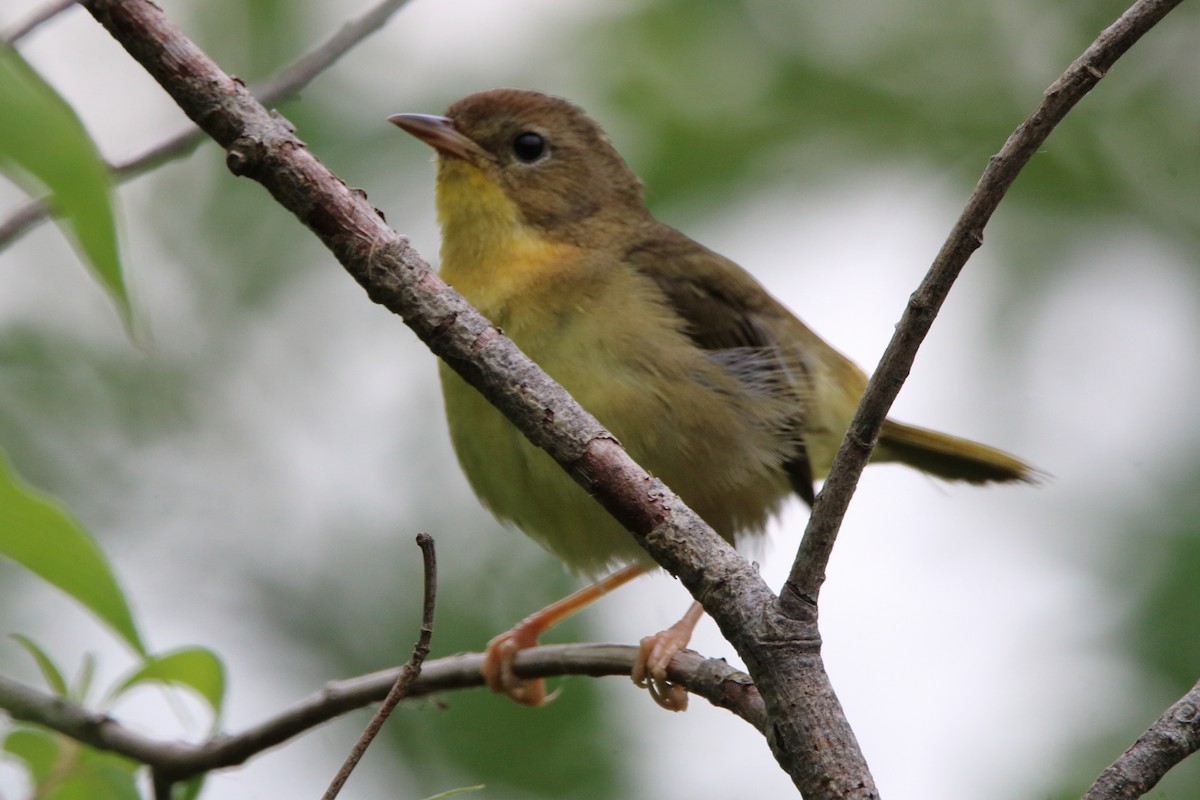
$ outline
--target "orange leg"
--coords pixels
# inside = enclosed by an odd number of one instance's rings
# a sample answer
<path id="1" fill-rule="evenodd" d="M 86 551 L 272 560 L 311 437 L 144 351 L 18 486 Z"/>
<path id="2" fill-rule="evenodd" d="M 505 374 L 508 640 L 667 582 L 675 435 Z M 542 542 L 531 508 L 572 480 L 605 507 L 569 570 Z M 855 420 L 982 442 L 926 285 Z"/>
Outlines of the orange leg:
<path id="1" fill-rule="evenodd" d="M 513 660 L 520 650 L 536 646 L 541 635 L 552 627 L 599 598 L 646 572 L 646 567 L 630 565 L 530 615 L 508 631 L 492 639 L 487 647 L 481 672 L 487 684 L 494 692 L 506 694 L 518 703 L 534 706 L 542 705 L 546 699 L 544 680 L 520 680 L 513 671 Z"/>
<path id="2" fill-rule="evenodd" d="M 704 611 L 699 602 L 693 602 L 681 620 L 662 632 L 642 639 L 638 658 L 631 673 L 631 677 L 638 686 L 648 689 L 655 702 L 665 709 L 676 711 L 685 711 L 688 703 L 688 693 L 682 685 L 670 683 L 667 679 L 667 668 L 672 658 L 686 647 Z"/>

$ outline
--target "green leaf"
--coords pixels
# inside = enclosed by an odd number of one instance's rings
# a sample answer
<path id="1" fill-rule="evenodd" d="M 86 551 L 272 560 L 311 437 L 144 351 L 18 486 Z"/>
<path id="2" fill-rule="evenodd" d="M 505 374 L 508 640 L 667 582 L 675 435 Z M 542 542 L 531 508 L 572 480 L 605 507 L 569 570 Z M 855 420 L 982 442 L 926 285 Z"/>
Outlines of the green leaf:
<path id="1" fill-rule="evenodd" d="M 147 657 L 144 664 L 118 685 L 112 695 L 116 697 L 138 684 L 153 682 L 185 686 L 197 692 L 209 705 L 215 714 L 219 715 L 223 701 L 225 685 L 224 669 L 221 661 L 212 651 L 198 647 L 187 647 L 163 655 Z"/>
<path id="2" fill-rule="evenodd" d="M 140 765 L 122 756 L 97 750 L 84 746 L 61 735 L 31 728 L 19 728 L 4 738 L 4 749 L 26 763 L 36 790 L 33 796 L 41 800 L 140 800 L 135 778 Z"/>
<path id="3" fill-rule="evenodd" d="M 81 747 L 68 779 L 54 792 L 46 796 L 53 800 L 95 800 L 100 797 L 106 800 L 141 800 L 135 777 L 141 765 L 124 757 L 86 747 Z"/>
<path id="4" fill-rule="evenodd" d="M 141 800 L 135 777 L 139 764 L 119 756 L 72 743 L 69 763 L 56 765 L 56 773 L 43 785 L 39 787 L 37 798 L 47 800 L 95 800 L 100 797 L 106 800 Z"/>
<path id="5" fill-rule="evenodd" d="M 69 693 L 70 698 L 82 704 L 85 702 L 89 694 L 95 674 L 97 660 L 95 654 L 90 652 L 83 655 L 82 662 Z"/>
<path id="6" fill-rule="evenodd" d="M 0 555 L 7 556 L 77 600 L 106 623 L 141 656 L 146 652 L 125 597 L 104 555 L 92 537 L 54 500 L 23 483 L 12 471 L 6 459 L 0 453 Z"/>
<path id="7" fill-rule="evenodd" d="M 53 734 L 39 729 L 27 728 L 17 728 L 8 734 L 4 739 L 3 749 L 26 763 L 34 784 L 40 784 L 51 774 L 59 758 L 60 746 L 59 739 Z"/>
<path id="8" fill-rule="evenodd" d="M 30 638 L 20 634 L 12 634 L 11 638 L 25 649 L 35 661 L 47 684 L 58 696 L 66 696 L 68 692 L 66 680 L 60 671 L 46 652 Z"/>
<path id="9" fill-rule="evenodd" d="M 172 789 L 172 800 L 195 800 L 199 797 L 204 785 L 208 773 L 202 773 L 193 778 L 183 782 L 175 784 Z"/>
<path id="10" fill-rule="evenodd" d="M 62 218 L 78 250 L 115 301 L 123 321 L 128 325 L 131 311 L 127 290 L 122 276 L 112 195 L 112 180 L 108 169 L 82 123 L 73 110 L 12 47 L 0 44 L 0 125 L 0 170 L 32 193 L 49 190 L 53 208 Z"/>

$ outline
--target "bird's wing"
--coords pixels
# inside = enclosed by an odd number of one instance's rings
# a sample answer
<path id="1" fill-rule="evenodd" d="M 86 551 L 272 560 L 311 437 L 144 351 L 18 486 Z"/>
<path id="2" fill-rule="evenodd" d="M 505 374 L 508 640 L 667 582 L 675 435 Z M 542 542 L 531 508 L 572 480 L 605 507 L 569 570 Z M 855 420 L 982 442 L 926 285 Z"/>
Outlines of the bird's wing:
<path id="1" fill-rule="evenodd" d="M 753 393 L 787 399 L 795 414 L 779 431 L 790 440 L 792 454 L 784 465 L 794 490 L 811 505 L 814 499 L 813 473 L 803 440 L 805 397 L 809 383 L 807 367 L 801 359 L 792 358 L 772 333 L 771 320 L 782 316 L 799 324 L 754 278 L 737 265 L 670 228 L 656 225 L 651 232 L 623 254 L 625 262 L 653 281 L 684 324 L 685 334 Z"/>

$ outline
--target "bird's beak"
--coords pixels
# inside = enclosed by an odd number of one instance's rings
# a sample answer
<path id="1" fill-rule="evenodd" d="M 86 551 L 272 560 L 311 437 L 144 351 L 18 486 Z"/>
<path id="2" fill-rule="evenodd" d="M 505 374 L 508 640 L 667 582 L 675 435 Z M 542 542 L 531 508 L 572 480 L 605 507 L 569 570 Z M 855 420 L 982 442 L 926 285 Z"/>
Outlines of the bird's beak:
<path id="1" fill-rule="evenodd" d="M 421 114 L 402 113 L 389 116 L 388 121 L 436 149 L 440 154 L 470 161 L 477 161 L 486 156 L 485 152 L 474 142 L 456 129 L 453 120 L 445 117 Z"/>

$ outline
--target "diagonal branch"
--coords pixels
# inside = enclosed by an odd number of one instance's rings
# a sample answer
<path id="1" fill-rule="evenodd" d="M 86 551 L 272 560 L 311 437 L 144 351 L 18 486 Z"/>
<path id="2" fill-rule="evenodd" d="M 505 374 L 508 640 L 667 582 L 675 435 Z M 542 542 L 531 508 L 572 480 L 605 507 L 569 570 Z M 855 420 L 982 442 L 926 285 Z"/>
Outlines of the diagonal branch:
<path id="1" fill-rule="evenodd" d="M 321 691 L 249 729 L 195 744 L 150 738 L 122 725 L 119 721 L 0 675 L 0 706 L 14 719 L 44 726 L 98 749 L 115 752 L 150 766 L 155 773 L 167 776 L 173 783 L 203 772 L 232 767 L 350 711 L 384 700 L 404 670 L 400 667 L 327 684 Z M 730 711 L 761 731 L 766 724 L 762 701 L 749 677 L 720 659 L 707 659 L 687 650 L 677 655 L 670 665 L 669 679 L 687 686 L 688 691 Z M 637 647 L 605 644 L 576 644 L 535 647 L 519 653 L 514 666 L 520 677 L 592 676 L 629 675 L 637 652 Z M 462 654 L 424 663 L 419 676 L 409 686 L 408 698 L 482 686 L 482 654 Z"/>
<path id="2" fill-rule="evenodd" d="M 1200 750 L 1200 682 L 1197 682 L 1186 694 L 1175 703 L 1119 758 L 1104 770 L 1084 796 L 1082 800 L 1126 800 L 1143 796 L 1153 788 L 1172 768 L 1186 757 Z"/>
<path id="3" fill-rule="evenodd" d="M 910 370 L 917 351 L 964 264 L 983 241 L 983 229 L 1021 170 L 1063 118 L 1098 82 L 1125 52 L 1182 0 L 1139 0 L 1106 29 L 1046 91 L 1043 101 L 1013 133 L 998 154 L 992 157 L 968 200 L 967 204 L 923 281 L 912 296 L 875 371 L 815 504 L 782 595 L 808 603 L 816 602 L 836 536 L 862 471 L 872 452 L 884 420 Z"/>

